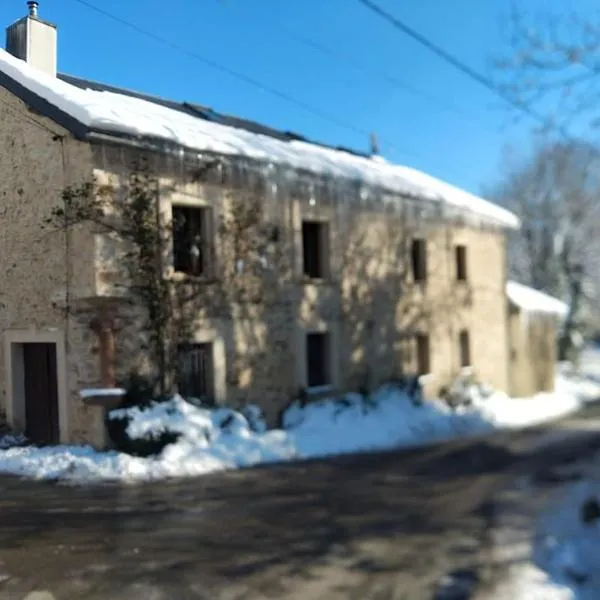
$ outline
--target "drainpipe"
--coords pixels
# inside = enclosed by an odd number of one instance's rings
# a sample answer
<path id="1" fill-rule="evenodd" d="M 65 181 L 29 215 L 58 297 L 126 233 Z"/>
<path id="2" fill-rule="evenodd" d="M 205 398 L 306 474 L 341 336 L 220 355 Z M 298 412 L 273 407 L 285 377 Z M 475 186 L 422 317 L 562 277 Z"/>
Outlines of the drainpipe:
<path id="1" fill-rule="evenodd" d="M 115 370 L 115 347 L 114 324 L 113 320 L 105 314 L 91 322 L 91 329 L 97 334 L 99 341 L 99 356 L 100 362 L 101 384 L 103 388 L 114 388 L 116 383 Z"/>

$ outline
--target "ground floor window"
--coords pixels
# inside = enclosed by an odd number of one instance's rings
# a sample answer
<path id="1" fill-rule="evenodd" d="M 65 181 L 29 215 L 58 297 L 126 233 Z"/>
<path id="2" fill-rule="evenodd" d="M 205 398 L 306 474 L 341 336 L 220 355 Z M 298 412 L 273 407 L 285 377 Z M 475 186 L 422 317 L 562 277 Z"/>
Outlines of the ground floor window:
<path id="1" fill-rule="evenodd" d="M 312 332 L 307 334 L 306 343 L 307 387 L 312 388 L 324 386 L 332 384 L 331 362 L 330 355 L 330 335 L 325 332 Z"/>
<path id="2" fill-rule="evenodd" d="M 466 330 L 461 330 L 459 334 L 459 344 L 460 368 L 471 366 L 470 338 L 469 332 Z"/>
<path id="3" fill-rule="evenodd" d="M 215 395 L 214 382 L 213 343 L 183 344 L 179 346 L 178 351 L 179 364 L 178 383 L 179 394 L 185 398 L 196 398 L 208 403 L 213 403 Z"/>
<path id="4" fill-rule="evenodd" d="M 421 375 L 429 374 L 431 369 L 430 358 L 430 344 L 429 335 L 422 333 L 416 335 L 416 347 L 417 369 L 418 374 Z"/>

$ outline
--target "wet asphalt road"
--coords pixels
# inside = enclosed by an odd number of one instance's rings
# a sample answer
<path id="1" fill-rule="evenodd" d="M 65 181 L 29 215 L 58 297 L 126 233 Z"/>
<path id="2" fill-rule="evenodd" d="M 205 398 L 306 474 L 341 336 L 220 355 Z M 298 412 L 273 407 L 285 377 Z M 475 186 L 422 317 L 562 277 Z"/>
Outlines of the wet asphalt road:
<path id="1" fill-rule="evenodd" d="M 365 455 L 212 475 L 196 479 L 131 487 L 108 486 L 83 488 L 0 477 L 0 600 L 66 600 L 137 600 L 190 599 L 231 600 L 276 598 L 303 599 L 432 599 L 441 576 L 457 568 L 477 569 L 485 559 L 481 551 L 494 514 L 493 493 L 524 473 L 537 473 L 600 448 L 600 408 L 596 405 L 559 423 L 521 432 L 499 434 L 489 439 L 461 441 L 414 451 Z M 37 591 L 52 595 L 30 595 Z"/>

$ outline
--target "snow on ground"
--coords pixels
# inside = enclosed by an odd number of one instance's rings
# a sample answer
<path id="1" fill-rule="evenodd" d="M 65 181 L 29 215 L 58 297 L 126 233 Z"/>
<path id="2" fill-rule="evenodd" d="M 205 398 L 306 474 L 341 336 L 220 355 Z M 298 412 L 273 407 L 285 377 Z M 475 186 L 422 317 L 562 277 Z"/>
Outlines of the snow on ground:
<path id="1" fill-rule="evenodd" d="M 597 398 L 600 390 L 600 385 L 583 378 L 577 380 L 562 376 L 556 377 L 555 391 L 551 393 L 542 393 L 529 398 L 513 398 L 501 393 L 495 393 L 486 400 L 477 402 L 476 406 L 481 415 L 497 427 L 510 428 L 517 428 L 530 426 L 557 418 L 573 412 L 582 406 L 582 402 L 589 401 Z"/>
<path id="2" fill-rule="evenodd" d="M 511 569 L 505 583 L 493 596 L 493 600 L 555 600 L 597 600 L 600 596 L 600 522 L 597 517 L 586 524 L 581 518 L 583 505 L 591 499 L 600 502 L 600 470 L 598 466 L 600 456 L 596 456 L 587 466 L 580 481 L 560 489 L 559 493 L 539 518 L 535 532 L 532 564 L 525 564 Z"/>
<path id="3" fill-rule="evenodd" d="M 583 522 L 581 515 L 583 505 L 590 499 L 600 500 L 600 476 L 596 459 L 593 471 L 582 481 L 569 487 L 558 501 L 554 502 L 541 518 L 537 533 L 537 541 L 533 558 L 535 563 L 547 572 L 556 586 L 570 591 L 570 595 L 564 597 L 580 600 L 592 600 L 600 597 L 600 523 L 597 518 L 588 523 Z"/>
<path id="4" fill-rule="evenodd" d="M 493 600 L 574 600 L 573 590 L 554 581 L 553 581 L 549 575 L 540 569 L 530 564 L 525 564 L 510 570 L 510 574 L 506 581 L 495 590 L 492 597 Z"/>
<path id="5" fill-rule="evenodd" d="M 155 436 L 166 430 L 180 434 L 177 442 L 169 445 L 156 457 L 140 458 L 117 452 L 96 452 L 91 447 L 65 446 L 40 448 L 24 447 L 0 450 L 0 472 L 38 478 L 74 480 L 80 482 L 106 480 L 143 481 L 182 476 L 194 476 L 220 470 L 354 452 L 416 446 L 452 438 L 486 433 L 496 428 L 523 427 L 561 416 L 600 396 L 600 385 L 582 377 L 578 379 L 559 374 L 556 393 L 539 395 L 529 399 L 515 399 L 499 393 L 486 394 L 472 393 L 472 406 L 451 410 L 445 403 L 435 400 L 415 404 L 405 392 L 396 386 L 385 386 L 368 399 L 352 393 L 341 399 L 330 399 L 308 404 L 305 408 L 295 403 L 285 414 L 284 429 L 266 431 L 255 410 L 247 409 L 244 414 L 225 408 L 211 410 L 195 406 L 178 397 L 143 410 L 136 408 L 126 411 L 130 418 L 128 433 L 137 439 Z M 123 411 L 116 411 L 116 416 L 124 416 Z"/>

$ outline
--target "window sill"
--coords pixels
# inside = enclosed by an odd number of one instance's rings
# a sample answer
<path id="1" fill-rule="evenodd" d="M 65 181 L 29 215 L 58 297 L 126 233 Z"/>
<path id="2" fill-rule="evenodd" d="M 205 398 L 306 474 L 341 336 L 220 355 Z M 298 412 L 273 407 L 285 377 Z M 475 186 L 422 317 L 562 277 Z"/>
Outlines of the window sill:
<path id="1" fill-rule="evenodd" d="M 322 285 L 326 284 L 331 283 L 331 279 L 327 276 L 319 277 L 313 277 L 306 275 L 302 275 L 300 281 L 305 284 L 309 284 Z"/>
<path id="2" fill-rule="evenodd" d="M 306 391 L 308 395 L 318 395 L 330 392 L 334 390 L 333 384 L 326 384 L 318 386 L 307 387 Z"/>
<path id="3" fill-rule="evenodd" d="M 217 279 L 216 277 L 207 275 L 193 275 L 178 271 L 172 271 L 167 274 L 167 279 L 173 282 L 178 283 L 202 283 L 207 284 L 214 283 Z"/>

